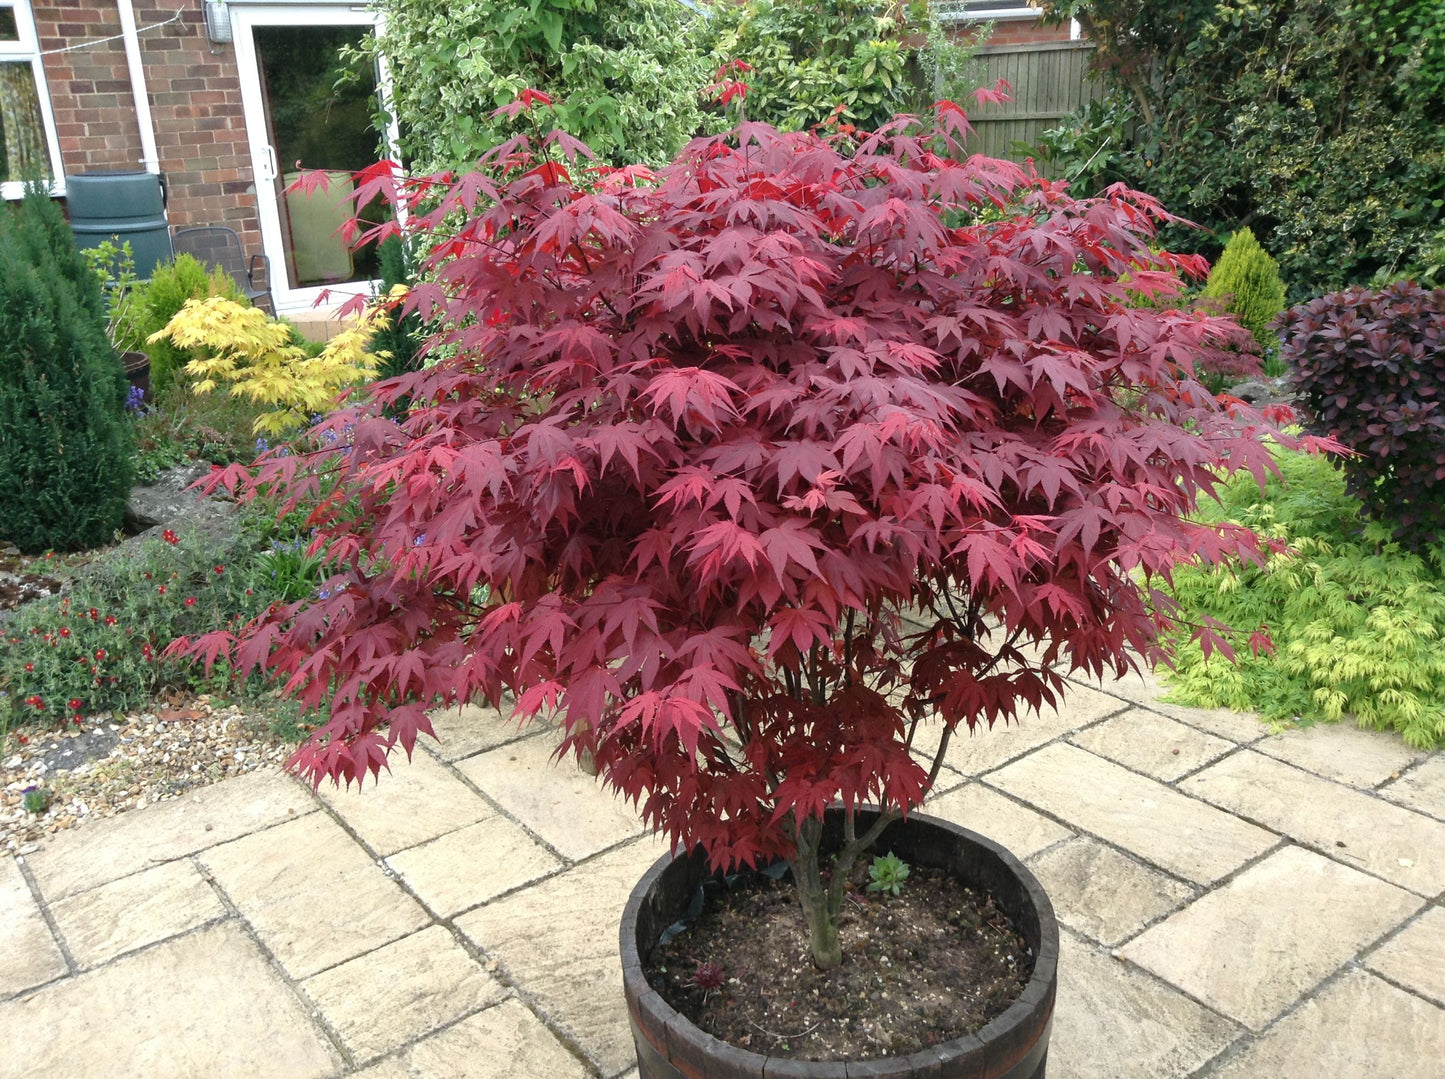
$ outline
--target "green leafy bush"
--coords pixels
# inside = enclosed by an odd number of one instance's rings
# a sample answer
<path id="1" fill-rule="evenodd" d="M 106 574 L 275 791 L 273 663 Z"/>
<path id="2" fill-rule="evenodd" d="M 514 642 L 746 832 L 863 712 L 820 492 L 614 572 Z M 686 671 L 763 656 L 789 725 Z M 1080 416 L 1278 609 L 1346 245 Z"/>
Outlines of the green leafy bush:
<path id="1" fill-rule="evenodd" d="M 1174 593 L 1186 622 L 1198 625 L 1210 618 L 1234 629 L 1224 634 L 1236 654 L 1234 663 L 1216 652 L 1207 657 L 1185 629 L 1173 641 L 1177 669 L 1167 676 L 1173 700 L 1183 704 L 1254 711 L 1273 723 L 1335 721 L 1352 714 L 1362 726 L 1397 730 L 1409 744 L 1423 749 L 1445 745 L 1445 547 L 1433 546 L 1417 555 L 1393 541 L 1388 527 L 1362 519 L 1359 503 L 1346 492 L 1342 475 L 1329 458 L 1293 452 L 1279 452 L 1280 476 L 1269 479 L 1263 497 L 1253 480 L 1244 476 L 1223 486 L 1220 506 L 1210 506 L 1208 520 L 1236 522 L 1290 546 L 1289 552 L 1272 554 L 1263 566 L 1181 569 L 1175 576 Z M 1256 634 L 1262 627 L 1273 650 Z"/>
<path id="2" fill-rule="evenodd" d="M 900 112 L 921 112 L 937 98 L 959 96 L 978 85 L 973 45 L 954 42 L 944 34 L 929 4 L 912 4 L 905 20 L 892 0 L 751 0 L 745 3 L 715 5 L 703 31 L 703 40 L 712 53 L 714 67 L 738 60 L 752 67 L 739 78 L 749 88 L 745 99 L 737 98 L 728 111 L 734 120 L 743 111 L 748 119 L 766 122 L 785 130 L 805 130 L 830 119 L 839 108 L 839 121 L 874 130 Z"/>
<path id="3" fill-rule="evenodd" d="M 31 188 L 18 209 L 0 209 L 0 536 L 26 552 L 91 547 L 107 541 L 121 525 L 131 480 L 129 429 L 124 413 L 127 386 L 122 365 L 105 333 L 105 311 L 97 278 L 79 254 L 59 209 L 41 189 Z"/>
<path id="4" fill-rule="evenodd" d="M 1430 291 L 1402 282 L 1382 290 L 1348 289 L 1292 308 L 1281 322 L 1284 333 L 1281 355 L 1294 369 L 1294 382 L 1317 430 L 1334 436 L 1354 453 L 1343 465 L 1349 489 L 1375 519 L 1395 529 L 1399 540 L 1415 548 L 1445 539 L 1445 507 L 1438 489 L 1445 471 L 1445 288 Z"/>
<path id="5" fill-rule="evenodd" d="M 614 164 L 663 163 L 706 124 L 698 93 L 712 74 L 706 55 L 691 38 L 705 17 L 674 0 L 449 0 L 379 0 L 373 7 L 384 19 L 382 32 L 365 47 L 386 59 L 392 75 L 392 106 L 401 129 L 401 153 L 421 173 L 470 166 L 480 155 L 516 132 L 508 122 L 491 114 L 528 87 L 548 93 L 555 102 L 557 126 L 587 142 L 601 156 Z"/>
<path id="6" fill-rule="evenodd" d="M 250 306 L 232 278 L 220 269 L 209 270 L 190 254 L 181 254 L 173 261 L 157 266 L 148 282 L 135 287 L 123 317 L 116 327 L 117 340 L 134 343 L 123 346 L 146 351 L 150 358 L 150 381 L 153 394 L 162 394 L 175 382 L 184 380 L 183 370 L 191 355 L 166 340 L 150 341 L 150 337 L 165 326 L 184 306 L 188 300 L 219 296 Z"/>
<path id="7" fill-rule="evenodd" d="M 1055 172 L 1076 169 L 1086 191 L 1118 179 L 1157 195 L 1177 213 L 1212 231 L 1172 230 L 1165 241 L 1213 256 L 1228 228 L 1247 223 L 1278 262 L 1293 299 L 1299 300 L 1420 264 L 1445 215 L 1445 35 L 1440 34 L 1442 0 L 1286 0 L 1279 2 L 1169 0 L 1142 5 L 1132 0 L 1048 0 L 1053 14 L 1077 18 L 1095 49 L 1091 63 L 1109 86 L 1111 107 L 1081 111 L 1049 137 L 1068 160 L 1051 164 Z M 1110 148 L 1091 161 L 1082 152 L 1106 144 Z"/>
<path id="8" fill-rule="evenodd" d="M 1271 324 L 1286 307 L 1286 292 L 1276 262 L 1259 244 L 1251 230 L 1246 227 L 1232 234 L 1220 258 L 1212 268 L 1203 291 L 1203 296 L 1220 300 L 1241 325 L 1250 331 L 1266 360 L 1278 352 L 1280 340 Z"/>

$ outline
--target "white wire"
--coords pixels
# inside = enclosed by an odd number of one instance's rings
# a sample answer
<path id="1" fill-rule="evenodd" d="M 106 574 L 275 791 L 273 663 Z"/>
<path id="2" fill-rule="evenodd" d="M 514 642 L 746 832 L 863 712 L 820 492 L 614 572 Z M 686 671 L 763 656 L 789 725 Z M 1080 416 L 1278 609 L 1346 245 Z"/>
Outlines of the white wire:
<path id="1" fill-rule="evenodd" d="M 41 51 L 39 55 L 43 56 L 63 53 L 96 46 L 123 39 L 127 35 L 123 33 L 99 39 L 76 43 L 59 48 Z M 164 27 L 176 22 L 182 18 L 184 9 L 177 9 L 172 17 L 166 20 L 138 28 L 136 32 L 137 36 L 152 30 Z"/>

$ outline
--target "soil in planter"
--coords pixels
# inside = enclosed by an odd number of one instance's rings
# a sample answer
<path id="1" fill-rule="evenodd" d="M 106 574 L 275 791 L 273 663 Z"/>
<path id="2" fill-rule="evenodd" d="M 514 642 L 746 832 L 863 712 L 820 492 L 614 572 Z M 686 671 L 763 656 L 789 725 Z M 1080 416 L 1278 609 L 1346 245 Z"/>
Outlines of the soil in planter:
<path id="1" fill-rule="evenodd" d="M 1032 973 L 1033 959 L 1023 939 L 989 896 L 964 888 L 943 871 L 914 866 L 900 896 L 868 894 L 866 865 L 860 864 L 851 883 L 840 926 L 844 961 L 838 970 L 822 972 L 812 964 L 804 921 L 791 883 L 758 877 L 709 900 L 701 915 L 668 943 L 656 949 L 644 969 L 651 984 L 673 1008 L 703 1030 L 732 1045 L 759 1053 L 813 1060 L 865 1059 L 901 1055 L 977 1031 L 1004 1012 L 1020 994 Z"/>

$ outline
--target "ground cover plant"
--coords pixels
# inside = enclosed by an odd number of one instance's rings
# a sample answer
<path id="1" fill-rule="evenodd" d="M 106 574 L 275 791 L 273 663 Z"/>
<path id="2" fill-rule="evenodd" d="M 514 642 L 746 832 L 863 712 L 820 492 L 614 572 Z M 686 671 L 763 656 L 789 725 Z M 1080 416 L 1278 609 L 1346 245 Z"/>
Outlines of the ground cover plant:
<path id="1" fill-rule="evenodd" d="M 1236 480 L 1224 486 L 1222 504 L 1206 506 L 1205 520 L 1238 522 L 1289 546 L 1272 553 L 1263 565 L 1180 569 L 1175 576 L 1174 597 L 1192 619 L 1213 619 L 1229 628 L 1237 663 L 1206 655 L 1182 634 L 1175 640 L 1175 670 L 1168 676 L 1171 698 L 1184 704 L 1252 711 L 1275 723 L 1333 721 L 1353 715 L 1361 725 L 1398 732 L 1410 745 L 1429 750 L 1445 744 L 1445 546 L 1435 544 L 1415 553 L 1394 540 L 1390 526 L 1363 518 L 1359 501 L 1348 492 L 1338 461 L 1325 456 L 1280 452 L 1281 475 L 1269 481 L 1263 496 L 1253 482 Z M 1251 647 L 1248 638 L 1261 630 L 1269 636 L 1270 647 Z"/>
<path id="2" fill-rule="evenodd" d="M 228 688 L 225 680 L 164 655 L 172 640 L 254 616 L 269 605 L 316 591 L 320 562 L 303 551 L 310 537 L 296 532 L 299 521 L 250 510 L 238 528 L 204 532 L 162 530 L 122 558 L 101 556 L 90 566 L 72 573 L 65 593 L 21 606 L 0 624 L 0 731 L 30 726 L 83 723 L 98 712 L 118 713 L 144 706 L 165 691 L 201 691 Z"/>
<path id="3" fill-rule="evenodd" d="M 1202 263 L 1149 248 L 1164 210 L 1149 196 L 1120 189 L 1087 201 L 1012 164 L 963 154 L 963 110 L 940 101 L 935 124 L 901 119 L 870 135 L 787 133 L 757 123 L 694 142 L 665 170 L 595 168 L 578 142 L 558 130 L 508 141 L 444 191 L 434 178 L 403 186 L 416 230 L 444 229 L 405 303 L 447 330 L 428 369 L 374 384 L 359 405 L 322 425 L 345 436 L 329 446 L 216 472 L 212 486 L 304 508 L 329 561 L 320 593 L 174 647 L 202 660 L 269 672 L 308 710 L 327 705 L 330 717 L 292 763 L 312 780 L 361 781 L 432 730 L 426 712 L 438 704 L 513 695 L 519 719 L 548 714 L 564 726 L 565 744 L 674 842 L 702 846 L 719 867 L 787 859 L 808 921 L 816 964 L 839 964 L 838 919 L 849 870 L 878 834 L 852 827 L 859 803 L 882 803 L 885 823 L 922 801 L 955 729 L 985 727 L 1057 701 L 1066 669 L 1125 671 L 1150 656 L 1173 608 L 1156 585 L 1182 560 L 1258 556 L 1255 536 L 1189 518 L 1223 473 L 1267 471 L 1266 423 L 1246 409 L 1232 414 L 1192 378 L 1195 362 L 1245 333 L 1231 320 L 1131 299 L 1176 293 Z M 929 772 L 909 755 L 914 719 L 938 714 L 949 729 Z M 846 843 L 830 864 L 820 850 L 823 808 L 844 805 Z M 383 165 L 358 179 L 363 202 L 397 183 Z M 507 111 L 517 118 L 546 99 L 528 90 Z M 928 628 L 909 635 L 900 614 L 917 608 Z"/>

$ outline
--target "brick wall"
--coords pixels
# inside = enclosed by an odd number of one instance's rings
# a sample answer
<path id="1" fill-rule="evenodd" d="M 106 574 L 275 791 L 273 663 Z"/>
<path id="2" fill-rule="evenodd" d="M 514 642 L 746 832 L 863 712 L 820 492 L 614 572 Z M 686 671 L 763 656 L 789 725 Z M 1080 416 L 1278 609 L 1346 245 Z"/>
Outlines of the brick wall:
<path id="1" fill-rule="evenodd" d="M 141 54 L 161 168 L 169 189 L 168 213 L 172 227 L 221 223 L 237 230 L 248 253 L 261 251 L 251 169 L 233 46 L 208 43 L 199 3 L 186 3 L 177 22 L 140 35 Z M 141 170 L 142 149 L 124 44 L 119 40 L 64 52 L 52 51 L 121 33 L 115 0 L 33 0 L 33 9 L 56 125 L 66 174 L 100 170 Z M 134 0 L 137 27 L 165 22 L 176 13 L 176 0 Z"/>
<path id="2" fill-rule="evenodd" d="M 1068 22 L 1058 25 L 1043 25 L 1035 20 L 1019 19 L 1021 20 L 999 20 L 994 23 L 992 33 L 988 41 L 988 45 L 1013 45 L 1063 41 L 1070 41 L 1070 28 Z"/>

